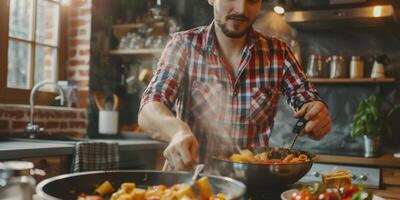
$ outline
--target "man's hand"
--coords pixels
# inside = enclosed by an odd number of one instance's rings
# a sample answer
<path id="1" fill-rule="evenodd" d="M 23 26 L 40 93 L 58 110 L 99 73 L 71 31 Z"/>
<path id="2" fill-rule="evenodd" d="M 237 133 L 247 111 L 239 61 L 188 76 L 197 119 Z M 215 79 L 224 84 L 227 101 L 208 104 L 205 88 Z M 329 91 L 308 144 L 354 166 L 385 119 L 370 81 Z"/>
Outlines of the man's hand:
<path id="1" fill-rule="evenodd" d="M 331 130 L 332 124 L 328 109 L 327 108 L 323 102 L 319 101 L 312 101 L 314 102 L 309 102 L 304 104 L 301 108 L 301 109 L 294 113 L 294 117 L 298 118 L 304 116 L 305 120 L 307 120 L 308 121 L 304 129 L 304 132 L 309 135 L 312 139 L 316 140 L 320 140 L 321 139 Z"/>
<path id="2" fill-rule="evenodd" d="M 194 135 L 190 132 L 180 131 L 173 136 L 171 141 L 168 146 L 163 153 L 168 162 L 168 164 L 173 166 L 175 170 L 188 170 L 192 168 L 194 164 L 198 162 L 198 151 L 199 147 L 198 142 Z"/>

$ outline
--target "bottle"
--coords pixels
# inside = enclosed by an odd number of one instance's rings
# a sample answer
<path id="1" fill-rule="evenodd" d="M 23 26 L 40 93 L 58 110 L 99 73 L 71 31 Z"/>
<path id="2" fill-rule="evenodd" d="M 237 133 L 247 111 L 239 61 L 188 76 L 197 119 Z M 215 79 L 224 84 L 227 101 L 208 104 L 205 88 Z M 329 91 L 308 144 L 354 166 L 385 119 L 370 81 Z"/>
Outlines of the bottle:
<path id="1" fill-rule="evenodd" d="M 33 172 L 33 163 L 24 161 L 8 161 L 0 163 L 0 194 L 0 199 L 26 200 L 32 200 L 34 192 L 36 181 L 31 175 Z"/>
<path id="2" fill-rule="evenodd" d="M 353 56 L 351 57 L 350 68 L 350 78 L 363 78 L 364 74 L 364 63 L 360 56 Z"/>

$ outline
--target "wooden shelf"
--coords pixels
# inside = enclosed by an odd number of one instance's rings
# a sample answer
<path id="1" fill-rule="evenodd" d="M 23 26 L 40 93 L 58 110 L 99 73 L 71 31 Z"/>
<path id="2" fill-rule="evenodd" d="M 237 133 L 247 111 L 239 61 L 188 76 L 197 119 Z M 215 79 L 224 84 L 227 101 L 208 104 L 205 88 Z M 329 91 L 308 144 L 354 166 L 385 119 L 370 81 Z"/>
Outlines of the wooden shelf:
<path id="1" fill-rule="evenodd" d="M 337 78 L 333 79 L 327 78 L 310 78 L 310 81 L 313 83 L 392 83 L 396 81 L 395 78 L 377 78 L 379 79 L 371 78 L 360 78 L 356 79 L 346 78 Z"/>
<path id="2" fill-rule="evenodd" d="M 114 25 L 112 26 L 114 35 L 119 39 L 127 34 L 128 32 L 133 31 L 136 29 L 137 29 L 141 28 L 145 26 L 145 23 L 131 23 L 127 24 L 120 24 Z M 165 25 L 166 24 L 162 21 L 152 22 L 153 27 L 160 29 L 164 27 Z"/>
<path id="3" fill-rule="evenodd" d="M 135 29 L 143 27 L 146 24 L 144 23 L 131 23 L 127 24 L 122 24 L 112 25 L 113 29 Z M 160 22 L 154 22 L 153 26 L 160 27 L 164 26 L 165 23 L 162 21 L 158 21 Z"/>
<path id="4" fill-rule="evenodd" d="M 163 50 L 162 48 L 150 48 L 146 49 L 123 49 L 113 50 L 109 51 L 109 54 L 112 55 L 127 55 L 125 56 L 132 55 L 138 55 L 155 54 L 161 54 Z"/>

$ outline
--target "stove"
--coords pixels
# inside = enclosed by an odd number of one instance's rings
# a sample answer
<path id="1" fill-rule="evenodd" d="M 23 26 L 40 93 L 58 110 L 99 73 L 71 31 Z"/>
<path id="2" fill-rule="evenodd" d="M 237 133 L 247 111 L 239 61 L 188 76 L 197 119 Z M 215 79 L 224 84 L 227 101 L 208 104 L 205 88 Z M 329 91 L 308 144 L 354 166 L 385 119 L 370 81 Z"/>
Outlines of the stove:
<path id="1" fill-rule="evenodd" d="M 373 188 L 378 189 L 380 186 L 380 178 L 381 170 L 380 168 L 376 168 L 360 166 L 356 166 L 342 165 L 332 164 L 314 163 L 310 171 L 299 181 L 304 183 L 315 182 L 321 182 L 322 178 L 321 174 L 326 174 L 334 172 L 338 170 L 346 170 L 350 171 L 353 176 L 352 184 L 357 184 L 362 181 L 364 187 L 369 188 Z"/>

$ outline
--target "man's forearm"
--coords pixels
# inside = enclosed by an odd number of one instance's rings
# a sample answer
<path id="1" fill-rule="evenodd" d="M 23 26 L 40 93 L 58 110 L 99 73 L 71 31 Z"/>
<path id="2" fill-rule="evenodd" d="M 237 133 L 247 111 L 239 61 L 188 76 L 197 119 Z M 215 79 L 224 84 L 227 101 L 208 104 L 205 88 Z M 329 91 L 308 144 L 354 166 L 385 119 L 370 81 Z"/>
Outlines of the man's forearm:
<path id="1" fill-rule="evenodd" d="M 182 121 L 175 116 L 163 103 L 159 102 L 150 102 L 145 104 L 141 110 L 138 117 L 138 122 L 140 127 L 141 127 L 154 138 L 157 139 L 169 142 L 174 135 L 178 132 L 183 130 L 186 131 L 190 131 L 189 127 Z"/>

